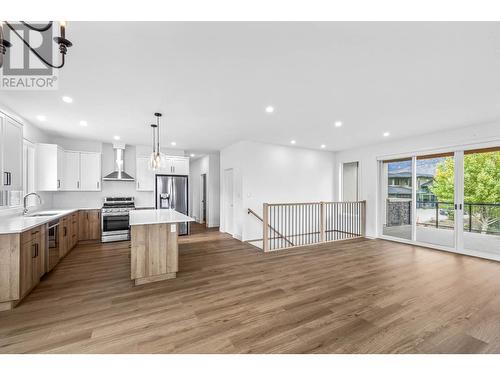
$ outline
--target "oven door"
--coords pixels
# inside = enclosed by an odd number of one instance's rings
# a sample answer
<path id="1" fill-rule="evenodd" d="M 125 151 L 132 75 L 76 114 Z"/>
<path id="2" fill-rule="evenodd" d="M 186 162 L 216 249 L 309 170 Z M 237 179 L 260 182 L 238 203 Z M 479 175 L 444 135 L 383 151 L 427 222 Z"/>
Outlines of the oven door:
<path id="1" fill-rule="evenodd" d="M 102 215 L 102 232 L 103 236 L 113 234 L 128 234 L 129 230 L 129 217 L 128 213 L 106 213 Z"/>

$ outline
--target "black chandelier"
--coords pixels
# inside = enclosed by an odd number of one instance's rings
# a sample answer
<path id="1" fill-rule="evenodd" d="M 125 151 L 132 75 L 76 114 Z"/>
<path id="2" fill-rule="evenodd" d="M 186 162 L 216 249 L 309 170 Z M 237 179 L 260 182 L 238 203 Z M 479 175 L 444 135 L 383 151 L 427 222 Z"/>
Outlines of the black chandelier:
<path id="1" fill-rule="evenodd" d="M 59 51 L 61 54 L 61 63 L 58 65 L 54 65 L 48 61 L 33 48 L 30 45 L 17 31 L 8 21 L 0 21 L 0 67 L 2 67 L 4 56 L 8 48 L 12 46 L 10 42 L 4 39 L 3 30 L 3 24 L 7 25 L 17 37 L 21 39 L 28 49 L 35 55 L 45 64 L 50 67 L 58 69 L 63 67 L 65 63 L 65 56 L 67 52 L 67 49 L 73 45 L 65 36 L 66 21 L 60 21 L 60 36 L 53 38 L 54 42 L 59 45 Z M 48 22 L 47 24 L 41 27 L 37 27 L 23 21 L 19 22 L 28 28 L 28 29 L 42 33 L 50 29 L 53 25 L 53 21 Z"/>

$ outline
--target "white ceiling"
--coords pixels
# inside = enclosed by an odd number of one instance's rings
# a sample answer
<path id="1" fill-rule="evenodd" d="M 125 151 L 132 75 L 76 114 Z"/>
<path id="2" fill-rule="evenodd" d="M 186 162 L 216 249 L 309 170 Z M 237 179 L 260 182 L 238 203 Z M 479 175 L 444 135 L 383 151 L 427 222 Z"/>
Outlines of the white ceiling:
<path id="1" fill-rule="evenodd" d="M 243 139 L 289 145 L 294 138 L 297 146 L 315 148 L 325 143 L 328 150 L 339 150 L 383 141 L 382 132 L 389 131 L 392 139 L 493 120 L 500 118 L 500 23 L 364 23 L 360 22 L 300 23 L 235 23 L 109 22 L 69 22 L 67 35 L 74 43 L 67 56 L 67 65 L 60 71 L 59 91 L 0 91 L 0 102 L 35 124 L 58 135 L 112 142 L 115 134 L 128 144 L 150 144 L 150 123 L 154 121 L 153 113 L 158 110 L 164 114 L 164 143 L 176 140 L 178 148 L 189 150 L 216 150 Z M 61 101 L 63 94 L 75 99 L 71 105 Z M 275 106 L 275 114 L 266 114 L 264 110 L 267 105 Z M 48 117 L 43 124 L 35 118 L 39 113 Z M 88 121 L 89 127 L 79 127 L 80 119 Z M 333 125 L 337 119 L 345 125 L 337 129 Z"/>

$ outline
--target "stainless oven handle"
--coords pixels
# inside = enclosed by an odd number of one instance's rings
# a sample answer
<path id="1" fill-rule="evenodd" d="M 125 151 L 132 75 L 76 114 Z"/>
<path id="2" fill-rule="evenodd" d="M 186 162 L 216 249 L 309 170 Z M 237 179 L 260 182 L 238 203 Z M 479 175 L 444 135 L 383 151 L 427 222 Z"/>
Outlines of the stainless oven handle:
<path id="1" fill-rule="evenodd" d="M 104 217 L 113 216 L 130 216 L 128 215 L 130 214 L 126 213 L 120 212 L 122 213 L 103 213 L 102 215 L 103 219 Z"/>

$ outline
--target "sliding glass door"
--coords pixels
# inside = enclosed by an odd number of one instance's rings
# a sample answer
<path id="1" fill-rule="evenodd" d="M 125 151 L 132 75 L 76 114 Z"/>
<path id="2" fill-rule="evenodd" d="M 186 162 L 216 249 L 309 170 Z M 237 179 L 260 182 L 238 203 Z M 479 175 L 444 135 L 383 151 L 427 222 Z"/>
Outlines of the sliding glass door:
<path id="1" fill-rule="evenodd" d="M 413 182 L 413 163 L 412 158 L 407 159 L 387 160 L 382 163 L 382 176 L 381 180 L 382 202 L 382 210 L 383 234 L 389 236 L 408 240 L 412 239 L 412 210 L 413 202 L 412 190 Z"/>
<path id="2" fill-rule="evenodd" d="M 416 241 L 448 247 L 455 247 L 455 221 L 456 217 L 455 206 L 455 155 L 451 153 L 443 154 L 419 156 L 416 159 Z"/>
<path id="3" fill-rule="evenodd" d="M 417 243 L 428 244 L 452 250 L 488 254 L 500 257 L 500 148 L 490 148 L 414 156 L 404 159 L 385 160 L 380 163 L 381 169 L 380 179 L 382 232 L 384 236 L 413 241 Z"/>
<path id="4" fill-rule="evenodd" d="M 463 246 L 465 250 L 480 251 L 500 255 L 500 148 L 494 149 L 484 149 L 465 151 L 463 159 L 463 190 L 464 194 L 463 217 L 461 228 L 463 231 Z"/>

